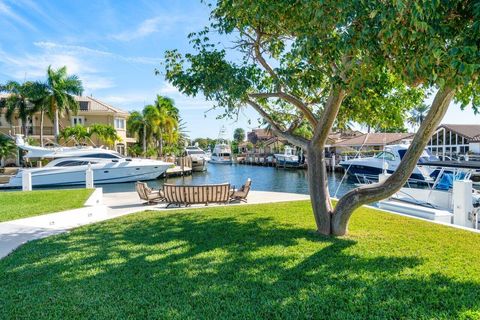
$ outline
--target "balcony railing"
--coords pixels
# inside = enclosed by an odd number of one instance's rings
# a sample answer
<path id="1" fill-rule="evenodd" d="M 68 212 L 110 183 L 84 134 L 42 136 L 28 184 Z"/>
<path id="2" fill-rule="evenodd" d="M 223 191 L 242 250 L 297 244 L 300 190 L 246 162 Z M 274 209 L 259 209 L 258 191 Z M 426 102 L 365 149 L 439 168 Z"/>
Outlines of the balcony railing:
<path id="1" fill-rule="evenodd" d="M 20 134 L 24 135 L 22 126 L 13 126 L 11 127 L 7 127 L 1 128 L 1 132 L 3 133 L 13 135 Z M 27 127 L 27 134 L 30 135 L 40 135 L 40 126 L 29 126 L 31 127 Z M 43 129 L 43 134 L 47 136 L 48 135 L 53 135 L 54 129 L 53 131 L 53 127 L 49 126 L 44 126 Z"/>

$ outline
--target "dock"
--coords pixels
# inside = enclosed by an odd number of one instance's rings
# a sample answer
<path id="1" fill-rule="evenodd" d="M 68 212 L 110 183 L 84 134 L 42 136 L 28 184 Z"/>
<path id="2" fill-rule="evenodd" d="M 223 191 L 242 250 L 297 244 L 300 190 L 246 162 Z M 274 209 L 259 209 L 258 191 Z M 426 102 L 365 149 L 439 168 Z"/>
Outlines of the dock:
<path id="1" fill-rule="evenodd" d="M 166 170 L 165 175 L 166 177 L 170 177 L 179 176 L 189 175 L 192 173 L 192 169 L 191 167 L 187 167 L 175 166 L 176 167 L 169 168 Z"/>
<path id="2" fill-rule="evenodd" d="M 192 160 L 190 156 L 186 156 L 188 157 L 180 157 L 161 159 L 168 162 L 171 162 L 175 164 L 175 166 L 167 169 L 164 175 L 166 177 L 183 176 L 192 174 Z"/>
<path id="3" fill-rule="evenodd" d="M 274 167 L 280 169 L 307 169 L 308 165 L 307 163 L 300 163 L 297 165 L 286 165 L 278 163 L 273 155 L 274 154 L 255 154 L 243 154 L 237 156 L 236 163 L 244 165 L 261 166 Z M 330 157 L 325 159 L 327 171 L 334 172 L 344 172 L 344 168 L 338 164 L 341 160 L 339 156 L 335 158 Z"/>

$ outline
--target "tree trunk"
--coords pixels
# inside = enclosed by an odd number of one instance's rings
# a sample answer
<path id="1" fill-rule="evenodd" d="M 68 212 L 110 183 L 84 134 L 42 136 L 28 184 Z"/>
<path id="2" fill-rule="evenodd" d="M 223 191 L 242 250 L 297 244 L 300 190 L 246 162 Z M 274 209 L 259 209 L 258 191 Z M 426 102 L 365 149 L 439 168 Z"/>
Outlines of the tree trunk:
<path id="1" fill-rule="evenodd" d="M 44 112 L 45 111 L 41 110 L 40 117 L 40 144 L 42 148 L 44 145 L 43 136 L 44 116 Z"/>
<path id="2" fill-rule="evenodd" d="M 23 119 L 21 120 L 22 122 L 22 126 L 23 136 L 25 140 L 26 140 L 28 136 L 27 131 L 27 127 L 28 117 L 27 119 Z"/>
<path id="3" fill-rule="evenodd" d="M 58 143 L 59 129 L 59 113 L 57 108 L 54 113 L 54 132 L 55 142 Z"/>
<path id="4" fill-rule="evenodd" d="M 432 103 L 430 110 L 415 136 L 410 146 L 396 170 L 385 182 L 361 187 L 352 190 L 342 197 L 337 204 L 332 217 L 332 234 L 341 236 L 346 234 L 348 230 L 348 222 L 354 210 L 365 204 L 381 200 L 390 196 L 402 188 L 410 176 L 417 164 L 418 160 L 431 137 L 437 128 L 440 122 L 443 118 L 455 93 L 455 89 L 445 88 L 438 91 Z"/>
<path id="5" fill-rule="evenodd" d="M 143 130 L 143 152 L 145 158 L 146 156 L 147 147 L 146 142 L 146 129 L 144 125 Z"/>
<path id="6" fill-rule="evenodd" d="M 163 137 L 162 132 L 160 132 L 159 139 L 159 151 L 160 157 L 163 156 Z"/>
<path id="7" fill-rule="evenodd" d="M 323 148 L 319 149 L 309 145 L 307 150 L 308 172 L 308 179 L 309 191 L 315 220 L 318 232 L 325 235 L 331 234 L 331 227 L 332 207 L 328 187 L 328 182 L 325 163 L 325 156 Z"/>

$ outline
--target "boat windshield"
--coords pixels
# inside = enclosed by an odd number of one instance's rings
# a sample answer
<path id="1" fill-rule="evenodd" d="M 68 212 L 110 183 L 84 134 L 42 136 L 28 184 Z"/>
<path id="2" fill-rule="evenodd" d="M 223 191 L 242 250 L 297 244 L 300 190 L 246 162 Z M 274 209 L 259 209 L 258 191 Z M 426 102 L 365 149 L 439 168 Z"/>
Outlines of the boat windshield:
<path id="1" fill-rule="evenodd" d="M 419 163 L 427 162 L 432 161 L 439 161 L 440 159 L 436 156 L 431 153 L 428 149 L 425 149 L 419 159 Z M 400 149 L 402 150 L 398 150 L 398 152 L 401 160 L 403 158 L 407 151 L 407 149 Z"/>
<path id="2" fill-rule="evenodd" d="M 205 152 L 201 150 L 186 150 L 186 151 L 188 155 L 199 154 L 203 154 L 201 155 L 205 154 Z"/>
<path id="3" fill-rule="evenodd" d="M 385 151 L 383 151 L 376 155 L 376 158 L 383 159 L 391 161 L 395 160 L 395 155 L 393 153 Z"/>
<path id="4" fill-rule="evenodd" d="M 86 158 L 100 158 L 113 159 L 124 158 L 124 156 L 119 153 L 115 152 L 111 152 L 113 153 L 98 153 L 86 154 L 79 157 Z"/>
<path id="5" fill-rule="evenodd" d="M 427 162 L 432 161 L 440 161 L 439 157 L 438 157 L 434 155 L 427 149 L 426 148 L 419 159 L 419 163 Z"/>
<path id="6" fill-rule="evenodd" d="M 94 164 L 95 162 L 88 161 L 70 160 L 65 160 L 67 161 L 62 161 L 54 165 L 56 167 L 64 167 L 79 166 L 91 164 Z"/>

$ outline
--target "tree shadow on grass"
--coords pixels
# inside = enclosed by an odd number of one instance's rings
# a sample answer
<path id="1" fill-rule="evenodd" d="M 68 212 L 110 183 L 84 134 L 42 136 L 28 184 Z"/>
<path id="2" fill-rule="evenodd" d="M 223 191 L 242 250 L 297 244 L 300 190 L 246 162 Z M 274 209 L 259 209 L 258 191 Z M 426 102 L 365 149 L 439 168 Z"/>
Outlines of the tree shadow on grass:
<path id="1" fill-rule="evenodd" d="M 82 228 L 69 234 L 30 243 L 8 258 L 0 261 L 0 318 L 143 318 L 335 318 L 342 319 L 379 318 L 455 318 L 469 310 L 479 310 L 480 287 L 478 283 L 456 281 L 439 274 L 416 274 L 413 270 L 424 262 L 420 258 L 409 256 L 400 257 L 380 255 L 370 252 L 361 256 L 351 252 L 357 242 L 347 239 L 322 237 L 306 229 L 284 224 L 267 217 L 260 217 L 246 207 L 240 215 L 205 215 L 198 212 L 184 213 L 147 213 L 140 217 L 130 217 Z"/>

